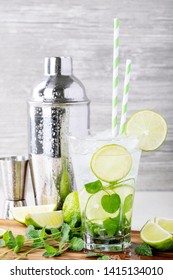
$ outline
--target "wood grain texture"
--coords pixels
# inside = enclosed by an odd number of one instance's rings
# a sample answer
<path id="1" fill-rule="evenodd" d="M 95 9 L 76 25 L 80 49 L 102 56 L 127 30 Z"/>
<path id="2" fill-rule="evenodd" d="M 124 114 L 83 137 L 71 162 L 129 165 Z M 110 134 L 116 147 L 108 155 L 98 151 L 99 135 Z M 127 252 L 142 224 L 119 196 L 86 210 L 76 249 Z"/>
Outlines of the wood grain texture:
<path id="1" fill-rule="evenodd" d="M 91 106 L 91 127 L 104 129 L 111 125 L 112 70 L 113 18 L 118 17 L 120 21 L 120 92 L 119 100 L 121 103 L 125 63 L 126 59 L 132 59 L 132 72 L 129 101 L 128 116 L 136 110 L 148 108 L 153 109 L 161 113 L 167 119 L 169 130 L 167 141 L 158 151 L 143 154 L 140 169 L 138 184 L 138 190 L 173 190 L 173 109 L 173 96 L 172 92 L 173 82 L 173 0 L 154 0 L 150 1 L 138 0 L 129 1 L 125 0 L 107 0 L 94 0 L 90 1 L 68 0 L 63 1 L 57 0 L 32 0 L 28 1 L 18 0 L 10 0 L 6 1 L 0 0 L 0 114 L 0 155 L 11 154 L 27 154 L 27 109 L 26 102 L 31 95 L 32 88 L 42 77 L 44 56 L 71 55 L 74 60 L 74 73 L 85 85 L 88 96 L 92 101 Z"/>
<path id="2" fill-rule="evenodd" d="M 139 231 L 132 231 L 132 234 L 131 239 L 132 243 L 131 248 L 126 250 L 126 252 L 116 253 L 118 252 L 105 253 L 109 255 L 112 260 L 173 260 L 173 252 L 164 252 L 154 251 L 154 253 L 152 257 L 140 256 L 136 254 L 134 250 L 136 246 L 138 246 L 142 242 L 139 235 Z M 45 252 L 44 251 L 43 249 L 39 249 L 24 257 L 21 256 L 21 259 L 28 260 L 61 260 L 88 260 L 92 258 L 86 258 L 86 252 L 82 251 L 81 252 L 77 252 L 69 250 L 67 251 L 57 258 L 46 258 L 41 255 Z M 14 235 L 22 234 L 23 235 L 25 234 L 26 226 L 22 225 L 15 221 L 9 220 L 4 220 L 0 219 L 0 227 L 6 229 L 7 229 L 12 231 Z M 20 255 L 16 255 L 12 252 L 7 253 L 2 259 L 10 260 L 14 260 L 15 258 L 19 256 Z M 0 248 L 0 256 L 6 249 L 4 248 Z M 24 250 L 21 254 L 26 252 L 25 248 Z M 93 258 L 91 259 L 95 259 L 97 258 Z"/>

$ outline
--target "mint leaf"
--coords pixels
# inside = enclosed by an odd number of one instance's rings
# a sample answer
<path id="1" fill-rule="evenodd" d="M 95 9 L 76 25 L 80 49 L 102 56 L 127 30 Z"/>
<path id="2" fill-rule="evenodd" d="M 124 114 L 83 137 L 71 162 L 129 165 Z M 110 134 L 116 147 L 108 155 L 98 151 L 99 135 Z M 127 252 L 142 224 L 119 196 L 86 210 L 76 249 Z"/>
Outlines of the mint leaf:
<path id="1" fill-rule="evenodd" d="M 71 230 L 73 228 L 75 228 L 76 223 L 77 225 L 78 219 L 78 214 L 76 213 L 75 212 L 70 223 Z"/>
<path id="2" fill-rule="evenodd" d="M 9 248 L 11 249 L 15 247 L 16 245 L 16 240 L 12 232 L 10 231 L 6 231 L 8 232 L 5 232 L 3 236 L 3 240 L 5 241 L 5 245 Z"/>
<path id="3" fill-rule="evenodd" d="M 26 235 L 28 239 L 40 238 L 39 237 L 39 232 L 37 229 L 36 231 L 33 225 L 29 225 L 26 230 Z"/>
<path id="4" fill-rule="evenodd" d="M 92 252 L 92 251 L 88 253 L 87 252 L 86 257 L 90 258 L 88 257 L 101 257 L 105 255 L 102 253 L 96 252 Z"/>
<path id="5" fill-rule="evenodd" d="M 106 212 L 111 213 L 111 214 L 116 212 L 119 209 L 121 201 L 119 195 L 117 194 L 113 194 L 111 195 L 104 195 L 101 200 L 101 203 L 103 208 Z"/>
<path id="6" fill-rule="evenodd" d="M 55 240 L 59 240 L 60 236 L 61 236 L 61 232 L 56 228 L 52 228 L 50 229 L 52 236 L 53 234 L 53 239 Z"/>
<path id="7" fill-rule="evenodd" d="M 102 253 L 96 252 L 89 252 L 86 256 L 87 258 L 92 257 L 90 258 L 95 257 L 99 257 L 96 259 L 101 260 L 108 260 L 111 258 L 109 256 Z"/>
<path id="8" fill-rule="evenodd" d="M 67 223 L 64 223 L 62 226 L 62 238 L 61 243 L 65 243 L 69 241 L 69 236 L 71 228 L 70 227 Z"/>
<path id="9" fill-rule="evenodd" d="M 153 256 L 152 248 L 147 244 L 144 242 L 142 243 L 141 244 L 141 245 L 135 248 L 135 253 L 139 255 L 148 256 Z"/>
<path id="10" fill-rule="evenodd" d="M 70 240 L 70 244 L 69 248 L 75 251 L 81 251 L 84 247 L 84 242 L 82 238 L 74 237 Z"/>
<path id="11" fill-rule="evenodd" d="M 15 246 L 13 251 L 15 252 L 13 253 L 18 253 L 21 249 L 25 241 L 25 239 L 23 235 L 17 235 L 16 238 L 16 246 Z"/>
<path id="12" fill-rule="evenodd" d="M 42 229 L 38 231 L 40 239 L 41 237 L 41 239 L 45 239 L 49 236 L 48 235 L 45 230 L 46 228 L 47 227 L 43 227 Z"/>
<path id="13" fill-rule="evenodd" d="M 100 257 L 98 257 L 98 260 L 110 260 L 110 257 L 108 255 L 104 255 Z"/>
<path id="14" fill-rule="evenodd" d="M 53 257 L 57 255 L 58 251 L 55 247 L 48 245 L 45 246 L 46 251 L 43 255 L 43 256 L 48 257 Z"/>
<path id="15" fill-rule="evenodd" d="M 134 195 L 130 194 L 125 198 L 124 203 L 124 213 L 126 213 L 130 210 L 132 209 L 133 203 L 133 196 Z"/>
<path id="16" fill-rule="evenodd" d="M 109 236 L 113 236 L 118 232 L 119 226 L 119 214 L 118 217 L 114 218 L 109 218 L 103 221 L 103 226 Z"/>
<path id="17" fill-rule="evenodd" d="M 98 181 L 91 182 L 84 185 L 87 192 L 91 194 L 95 194 L 96 193 L 102 189 L 102 184 L 100 180 L 96 180 Z"/>

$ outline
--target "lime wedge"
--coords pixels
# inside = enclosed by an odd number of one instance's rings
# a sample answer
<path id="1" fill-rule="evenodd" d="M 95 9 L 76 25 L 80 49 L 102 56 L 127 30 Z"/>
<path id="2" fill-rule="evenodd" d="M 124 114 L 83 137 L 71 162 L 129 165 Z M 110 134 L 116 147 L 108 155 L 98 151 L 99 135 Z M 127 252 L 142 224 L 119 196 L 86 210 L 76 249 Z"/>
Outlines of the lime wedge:
<path id="1" fill-rule="evenodd" d="M 148 221 L 144 226 L 141 231 L 140 235 L 142 240 L 146 243 L 155 248 L 162 251 L 167 251 L 173 249 L 173 239 L 172 235 L 157 224 L 150 221 Z"/>
<path id="2" fill-rule="evenodd" d="M 127 149 L 122 146 L 114 144 L 110 144 L 102 147 L 96 151 L 93 155 L 91 159 L 90 166 L 92 171 L 96 177 L 105 182 L 113 182 L 121 179 L 125 177 L 126 177 L 130 170 L 132 165 L 132 159 L 131 155 Z"/>
<path id="3" fill-rule="evenodd" d="M 63 222 L 63 217 L 62 212 L 60 209 L 59 211 L 55 211 L 42 213 L 38 213 L 28 214 L 25 219 L 25 223 L 28 227 L 28 225 L 32 225 L 37 228 L 41 228 L 46 227 L 46 229 L 55 228 L 60 228 Z"/>
<path id="4" fill-rule="evenodd" d="M 2 235 L 8 230 L 6 230 L 2 228 L 0 228 L 0 237 L 4 236 Z"/>
<path id="5" fill-rule="evenodd" d="M 30 206 L 14 207 L 11 209 L 11 213 L 14 219 L 19 222 L 24 224 L 25 222 L 25 218 L 30 212 L 30 214 L 35 213 L 50 212 L 56 210 L 57 206 L 56 204 L 50 204 L 46 205 Z"/>
<path id="6" fill-rule="evenodd" d="M 173 234 L 173 219 L 163 218 L 157 218 L 156 220 L 157 224 L 165 230 L 172 234 Z"/>
<path id="7" fill-rule="evenodd" d="M 159 114 L 153 111 L 149 110 L 142 110 L 133 114 L 127 122 L 126 125 L 125 132 L 127 136 L 131 136 L 138 139 L 139 141 L 139 145 L 141 150 L 147 151 L 151 151 L 155 150 L 160 147 L 165 140 L 167 135 L 168 127 L 167 129 L 167 124 L 163 117 Z"/>
<path id="8" fill-rule="evenodd" d="M 119 209 L 114 213 L 113 214 L 109 213 L 103 209 L 102 204 L 102 198 L 106 195 L 110 195 L 115 194 L 112 190 L 102 191 L 104 190 L 100 191 L 95 194 L 91 195 L 89 199 L 88 200 L 85 211 L 86 215 L 86 217 L 90 220 L 94 220 L 98 223 L 100 223 L 107 218 L 114 218 L 118 216 L 120 210 Z"/>

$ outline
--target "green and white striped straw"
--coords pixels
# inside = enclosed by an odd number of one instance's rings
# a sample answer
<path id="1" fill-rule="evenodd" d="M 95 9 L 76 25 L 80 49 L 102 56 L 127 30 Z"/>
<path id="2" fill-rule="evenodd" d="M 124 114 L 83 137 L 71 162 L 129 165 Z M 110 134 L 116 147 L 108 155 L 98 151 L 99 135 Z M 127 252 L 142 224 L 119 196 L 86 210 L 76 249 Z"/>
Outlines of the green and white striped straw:
<path id="1" fill-rule="evenodd" d="M 124 84 L 123 99 L 122 104 L 121 117 L 120 126 L 120 130 L 119 134 L 124 134 L 125 130 L 125 127 L 127 115 L 128 100 L 129 92 L 129 87 L 131 71 L 131 60 L 126 60 L 126 62 L 125 77 Z"/>
<path id="2" fill-rule="evenodd" d="M 119 58 L 119 22 L 117 18 L 115 18 L 114 21 L 114 35 L 113 54 L 113 83 L 112 102 L 112 137 L 114 138 L 117 134 L 118 116 L 118 87 L 119 81 L 118 76 Z"/>

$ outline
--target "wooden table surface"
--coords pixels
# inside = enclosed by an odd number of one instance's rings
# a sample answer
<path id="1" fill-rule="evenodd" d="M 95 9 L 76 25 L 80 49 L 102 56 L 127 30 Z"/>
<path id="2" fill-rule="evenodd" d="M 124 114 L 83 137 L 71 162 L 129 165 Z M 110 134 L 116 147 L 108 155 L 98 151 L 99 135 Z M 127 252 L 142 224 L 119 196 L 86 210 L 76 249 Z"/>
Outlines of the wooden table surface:
<path id="1" fill-rule="evenodd" d="M 154 256 L 152 257 L 140 256 L 135 254 L 134 249 L 134 248 L 142 242 L 139 235 L 139 231 L 132 231 L 132 245 L 128 252 L 124 253 L 105 253 L 107 254 L 114 260 L 146 260 L 173 260 L 173 252 L 154 252 Z M 25 234 L 26 227 L 23 225 L 15 221 L 11 220 L 4 220 L 0 219 L 0 228 L 3 228 L 7 230 L 11 230 L 12 231 L 14 235 L 21 234 Z M 77 252 L 71 251 L 69 250 L 58 257 L 55 259 L 66 260 L 88 260 L 92 258 L 86 258 L 86 253 L 82 251 L 83 252 Z M 56 258 L 44 258 L 42 255 L 44 250 L 43 249 L 39 249 L 30 254 L 24 259 L 29 260 L 43 260 L 41 259 L 47 260 L 54 259 Z M 12 260 L 19 256 L 12 252 L 10 252 L 4 256 L 3 259 Z M 0 254 L 1 254 L 8 249 L 6 248 L 0 248 Z"/>

